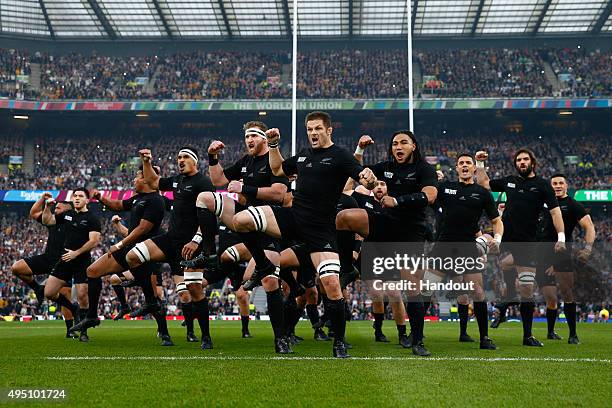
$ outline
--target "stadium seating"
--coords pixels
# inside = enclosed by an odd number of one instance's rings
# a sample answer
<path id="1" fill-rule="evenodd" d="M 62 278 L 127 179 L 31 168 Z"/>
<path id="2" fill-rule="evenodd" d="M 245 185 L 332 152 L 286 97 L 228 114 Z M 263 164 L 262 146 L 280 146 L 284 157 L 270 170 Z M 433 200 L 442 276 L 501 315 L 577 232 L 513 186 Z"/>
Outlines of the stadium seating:
<path id="1" fill-rule="evenodd" d="M 0 49 L 0 96 L 46 99 L 97 100 L 147 99 L 266 99 L 291 97 L 290 55 L 286 52 L 258 52 L 228 51 L 186 52 L 160 56 L 126 57 L 100 55 L 33 53 L 10 49 Z M 464 98 L 477 97 L 530 97 L 553 96 L 588 97 L 608 96 L 612 94 L 612 81 L 609 74 L 610 51 L 571 49 L 491 49 L 450 49 L 414 50 L 414 63 L 420 67 L 422 83 L 415 86 L 415 96 Z M 301 52 L 298 57 L 298 98 L 400 98 L 408 95 L 407 60 L 405 50 L 325 50 Z M 41 90 L 35 91 L 30 87 L 15 89 L 17 75 L 30 75 L 32 63 L 41 64 Z M 556 91 L 544 72 L 547 64 L 560 82 L 560 89 Z"/>

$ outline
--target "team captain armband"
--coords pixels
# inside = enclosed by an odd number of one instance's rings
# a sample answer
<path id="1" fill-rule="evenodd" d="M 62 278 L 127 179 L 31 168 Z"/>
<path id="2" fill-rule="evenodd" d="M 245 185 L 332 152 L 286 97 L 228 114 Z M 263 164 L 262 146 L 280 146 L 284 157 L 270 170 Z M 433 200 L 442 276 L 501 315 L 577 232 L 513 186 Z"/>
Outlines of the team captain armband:
<path id="1" fill-rule="evenodd" d="M 428 200 L 427 195 L 423 192 L 419 192 L 417 193 L 409 194 L 398 197 L 396 200 L 398 207 L 407 208 L 412 208 L 417 209 L 426 207 L 428 204 Z"/>

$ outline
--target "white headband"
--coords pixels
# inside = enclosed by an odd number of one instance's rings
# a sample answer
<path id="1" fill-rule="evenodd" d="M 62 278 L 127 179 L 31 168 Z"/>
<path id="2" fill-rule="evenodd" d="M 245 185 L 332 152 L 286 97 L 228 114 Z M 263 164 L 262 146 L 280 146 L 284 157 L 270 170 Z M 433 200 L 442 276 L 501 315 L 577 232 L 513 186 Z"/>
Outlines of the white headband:
<path id="1" fill-rule="evenodd" d="M 197 165 L 198 161 L 198 158 L 196 154 L 193 150 L 185 148 L 186 149 L 181 149 L 178 154 L 180 155 L 182 154 L 186 154 L 190 156 L 195 162 Z"/>
<path id="2" fill-rule="evenodd" d="M 245 136 L 250 135 L 256 135 L 261 137 L 267 140 L 267 138 L 265 132 L 258 128 L 252 127 L 245 130 Z"/>

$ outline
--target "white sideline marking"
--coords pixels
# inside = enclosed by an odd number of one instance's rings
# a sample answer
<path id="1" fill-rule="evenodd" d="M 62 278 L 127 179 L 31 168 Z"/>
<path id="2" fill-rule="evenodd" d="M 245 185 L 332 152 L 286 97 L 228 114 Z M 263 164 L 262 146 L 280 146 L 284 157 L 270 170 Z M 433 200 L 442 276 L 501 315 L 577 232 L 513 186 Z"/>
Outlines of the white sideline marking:
<path id="1" fill-rule="evenodd" d="M 125 361 L 180 361 L 184 360 L 243 361 L 281 361 L 285 360 L 294 361 L 335 361 L 338 359 L 331 357 L 301 356 L 286 357 L 274 356 L 267 357 L 247 356 L 48 356 L 46 360 L 65 361 L 89 361 L 93 360 L 112 361 L 124 360 Z M 539 358 L 519 357 L 493 357 L 489 358 L 481 357 L 391 357 L 379 356 L 377 357 L 352 357 L 347 360 L 370 361 L 453 361 L 500 362 L 556 362 L 569 363 L 578 362 L 611 364 L 612 360 L 608 359 L 584 358 L 568 358 L 546 357 Z"/>

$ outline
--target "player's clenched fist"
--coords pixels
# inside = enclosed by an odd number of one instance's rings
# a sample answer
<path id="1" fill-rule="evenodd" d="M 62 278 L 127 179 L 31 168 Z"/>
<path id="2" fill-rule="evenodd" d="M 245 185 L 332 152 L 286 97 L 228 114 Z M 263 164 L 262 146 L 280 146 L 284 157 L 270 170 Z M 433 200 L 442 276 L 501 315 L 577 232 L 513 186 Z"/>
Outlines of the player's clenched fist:
<path id="1" fill-rule="evenodd" d="M 359 148 L 364 149 L 368 146 L 374 144 L 374 142 L 372 138 L 368 135 L 364 135 L 360 137 L 358 144 Z"/>
<path id="2" fill-rule="evenodd" d="M 146 162 L 151 160 L 152 158 L 151 150 L 149 149 L 141 149 L 139 152 L 140 157 L 143 162 Z"/>
<path id="3" fill-rule="evenodd" d="M 359 174 L 360 179 L 362 179 L 366 182 L 366 186 L 369 190 L 370 189 L 374 188 L 377 180 L 376 177 L 372 171 L 368 168 L 364 168 Z"/>
<path id="4" fill-rule="evenodd" d="M 484 151 L 477 151 L 475 155 L 475 160 L 478 161 L 486 161 L 488 158 L 488 153 Z"/>
<path id="5" fill-rule="evenodd" d="M 118 215 L 114 215 L 111 220 L 112 222 L 112 223 L 116 224 L 120 222 L 123 219 Z"/>
<path id="6" fill-rule="evenodd" d="M 210 145 L 208 149 L 208 154 L 214 155 L 219 154 L 220 151 L 225 148 L 225 146 L 223 142 L 218 140 L 214 140 Z"/>
<path id="7" fill-rule="evenodd" d="M 268 129 L 265 133 L 267 138 L 268 144 L 271 147 L 277 147 L 279 143 L 280 137 L 280 130 L 277 128 L 270 128 L 272 129 Z"/>

